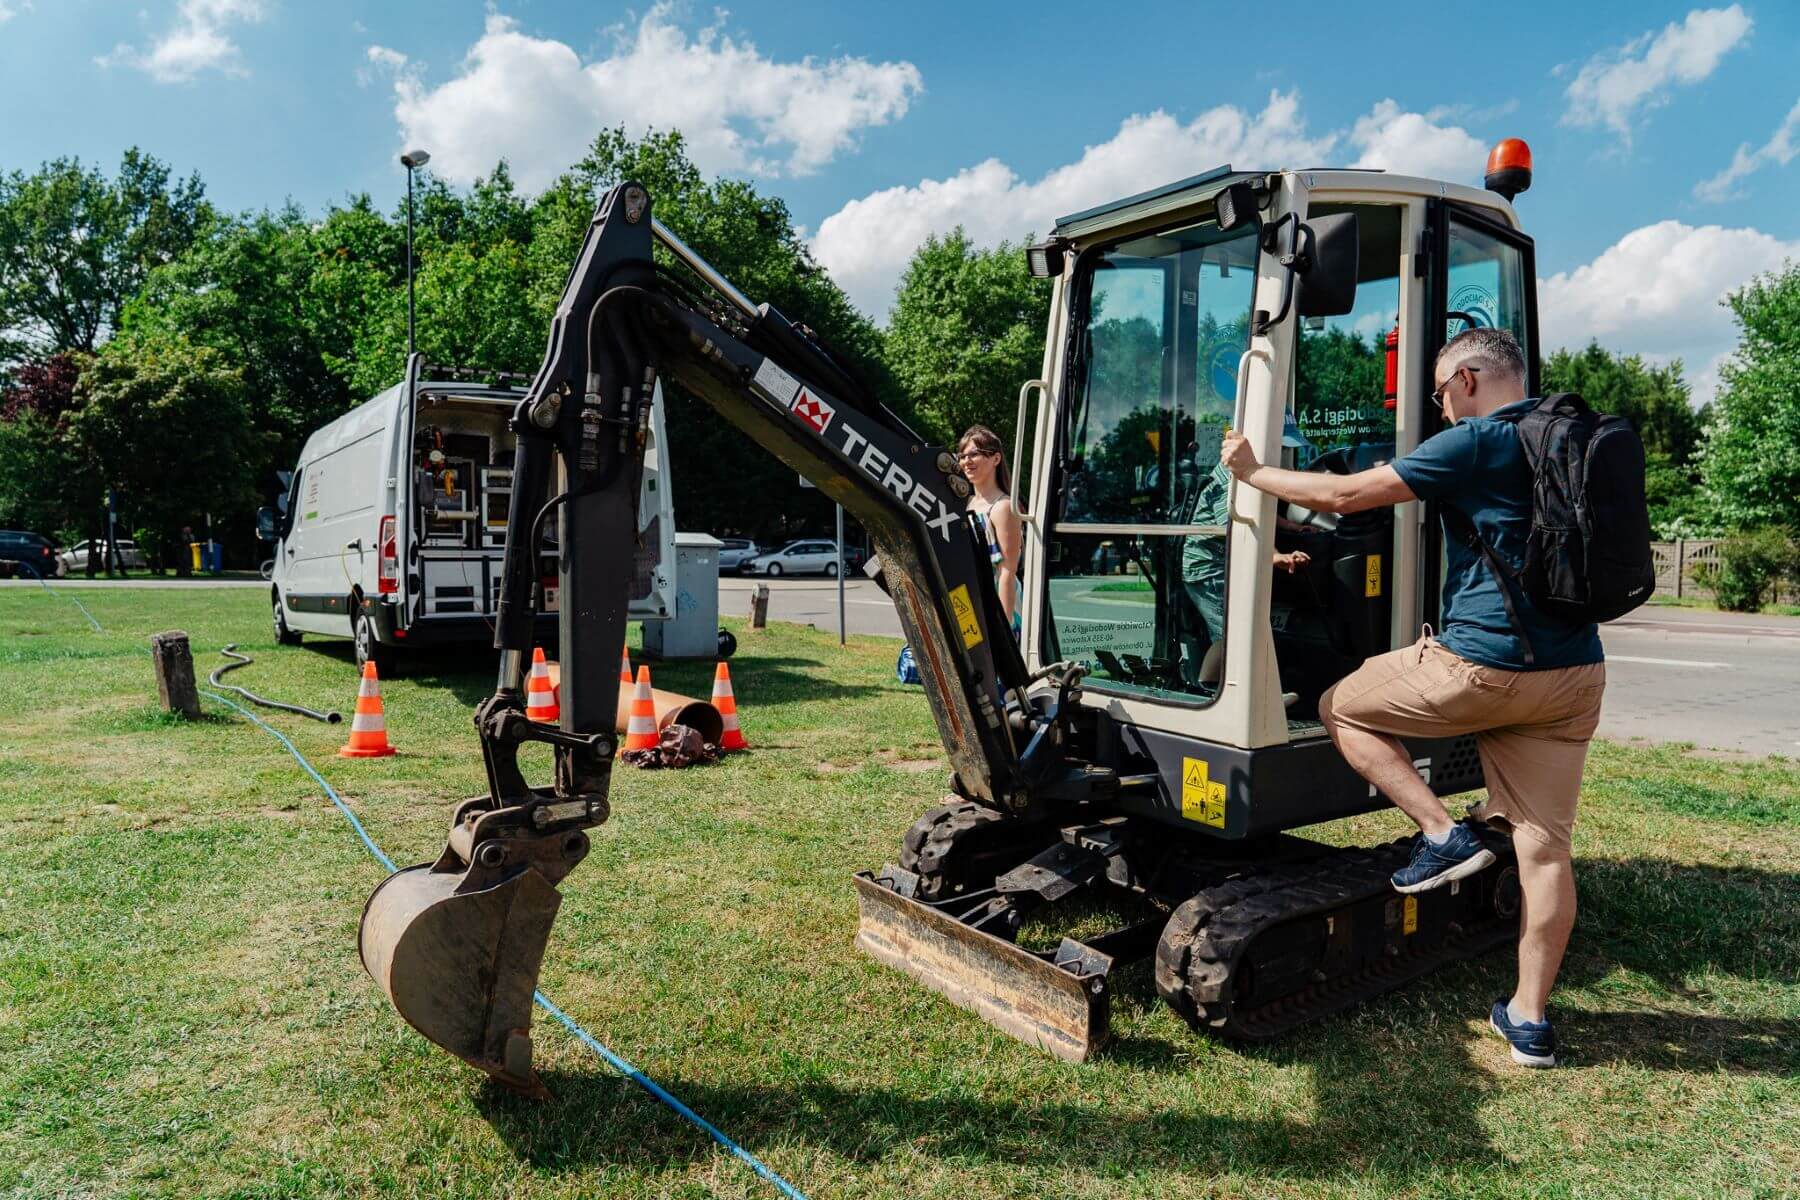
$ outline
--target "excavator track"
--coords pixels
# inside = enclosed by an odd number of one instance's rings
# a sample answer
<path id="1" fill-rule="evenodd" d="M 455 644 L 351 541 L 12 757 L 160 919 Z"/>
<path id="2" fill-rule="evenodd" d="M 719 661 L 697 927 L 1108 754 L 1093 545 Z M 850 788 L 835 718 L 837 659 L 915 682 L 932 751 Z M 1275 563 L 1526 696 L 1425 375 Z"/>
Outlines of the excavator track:
<path id="1" fill-rule="evenodd" d="M 1409 858 L 1410 841 L 1338 851 L 1297 865 L 1247 874 L 1201 891 L 1175 909 L 1157 946 L 1154 971 L 1158 991 L 1197 1031 L 1233 1039 L 1262 1041 L 1376 996 L 1447 963 L 1472 956 L 1514 939 L 1519 909 L 1517 867 L 1509 841 L 1491 837 L 1496 862 L 1473 876 L 1413 897 L 1395 893 L 1388 877 Z"/>
<path id="2" fill-rule="evenodd" d="M 1059 834 L 1054 826 L 1027 823 L 973 802 L 951 797 L 919 818 L 905 835 L 898 865 L 919 875 L 919 895 L 926 900 L 947 899 L 962 892 L 993 887 L 993 880 L 1054 842 Z"/>

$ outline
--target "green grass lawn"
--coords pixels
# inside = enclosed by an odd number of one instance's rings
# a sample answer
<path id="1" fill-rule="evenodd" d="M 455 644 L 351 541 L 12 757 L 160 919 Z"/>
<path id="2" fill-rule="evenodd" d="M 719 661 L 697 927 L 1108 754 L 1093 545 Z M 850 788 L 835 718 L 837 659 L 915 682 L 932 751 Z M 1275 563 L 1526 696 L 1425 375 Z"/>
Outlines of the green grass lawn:
<path id="1" fill-rule="evenodd" d="M 855 952 L 851 871 L 893 859 L 907 823 L 936 801 L 944 772 L 923 698 L 892 681 L 893 643 L 777 625 L 742 638 L 733 679 L 754 753 L 691 772 L 620 772 L 592 856 L 568 879 L 541 986 L 563 1009 L 814 1197 L 1716 1197 L 1793 1196 L 1800 1154 L 1800 766 L 1701 759 L 1676 748 L 1595 747 L 1576 842 L 1583 909 L 1556 1010 L 1570 1068 L 1540 1074 L 1516 1070 L 1482 1024 L 1488 1003 L 1511 986 L 1506 954 L 1467 964 L 1264 1049 L 1200 1041 L 1158 1001 L 1141 967 L 1119 981 L 1112 1048 L 1087 1066 L 1052 1061 Z M 258 592 L 89 590 L 80 594 L 107 630 L 97 635 L 63 597 L 7 588 L 0 606 L 0 1195 L 16 1197 L 763 1197 L 775 1191 L 539 1015 L 539 1065 L 556 1099 L 537 1105 L 498 1092 L 404 1026 L 359 966 L 357 917 L 380 872 L 318 790 L 271 738 L 236 717 L 175 724 L 156 711 L 147 636 L 186 628 L 205 670 L 228 640 L 260 657 L 232 679 L 287 700 L 350 709 L 356 685 L 344 642 L 275 649 Z M 271 715 L 355 807 L 376 839 L 402 864 L 437 855 L 452 802 L 483 787 L 469 709 L 491 684 L 487 653 L 422 661 L 383 687 L 395 759 L 338 760 L 345 729 Z M 1343 842 L 1395 836 L 1402 822 L 1386 812 L 1329 827 L 1323 836 Z M 658 670 L 657 685 L 706 693 L 709 664 Z"/>

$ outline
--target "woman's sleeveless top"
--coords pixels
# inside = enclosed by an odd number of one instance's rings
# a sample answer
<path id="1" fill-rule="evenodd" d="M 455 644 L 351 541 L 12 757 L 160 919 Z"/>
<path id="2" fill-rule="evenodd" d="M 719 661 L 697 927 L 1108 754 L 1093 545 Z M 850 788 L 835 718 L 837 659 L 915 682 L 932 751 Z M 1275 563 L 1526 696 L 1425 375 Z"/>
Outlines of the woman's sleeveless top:
<path id="1" fill-rule="evenodd" d="M 1004 555 L 997 538 L 997 534 L 988 512 L 970 509 L 970 513 L 976 524 L 978 532 L 987 545 L 990 562 L 996 574 L 1004 560 Z M 1012 632 L 1016 640 L 1020 636 L 1022 628 L 1022 582 L 1015 571 L 1015 600 L 1012 621 Z"/>

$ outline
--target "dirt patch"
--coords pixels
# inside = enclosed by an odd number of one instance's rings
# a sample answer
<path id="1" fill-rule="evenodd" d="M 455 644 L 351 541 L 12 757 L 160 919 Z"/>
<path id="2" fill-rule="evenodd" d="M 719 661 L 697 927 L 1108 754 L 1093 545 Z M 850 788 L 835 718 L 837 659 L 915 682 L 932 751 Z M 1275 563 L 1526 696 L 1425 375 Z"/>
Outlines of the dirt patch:
<path id="1" fill-rule="evenodd" d="M 885 761 L 885 765 L 892 769 L 910 774 L 921 774 L 930 773 L 943 769 L 944 765 L 942 761 L 937 759 L 893 759 Z"/>

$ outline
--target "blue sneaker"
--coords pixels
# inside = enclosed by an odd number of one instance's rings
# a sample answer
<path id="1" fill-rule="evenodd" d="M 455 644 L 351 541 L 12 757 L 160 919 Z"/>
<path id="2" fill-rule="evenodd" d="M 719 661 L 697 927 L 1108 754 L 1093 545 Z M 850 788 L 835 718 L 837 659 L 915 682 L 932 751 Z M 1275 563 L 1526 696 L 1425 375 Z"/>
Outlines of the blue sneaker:
<path id="1" fill-rule="evenodd" d="M 1470 825 L 1458 823 L 1443 846 L 1434 845 L 1422 833 L 1416 837 L 1410 862 L 1391 876 L 1392 884 L 1398 892 L 1409 894 L 1430 890 L 1478 872 L 1495 861 L 1495 854 L 1485 846 L 1480 837 Z"/>
<path id="2" fill-rule="evenodd" d="M 1490 1014 L 1490 1026 L 1510 1044 L 1511 1056 L 1516 1063 L 1533 1068 L 1550 1068 L 1556 1066 L 1554 1030 L 1549 1021 L 1533 1022 L 1515 1022 L 1510 1018 L 1507 999 L 1496 1000 Z"/>

